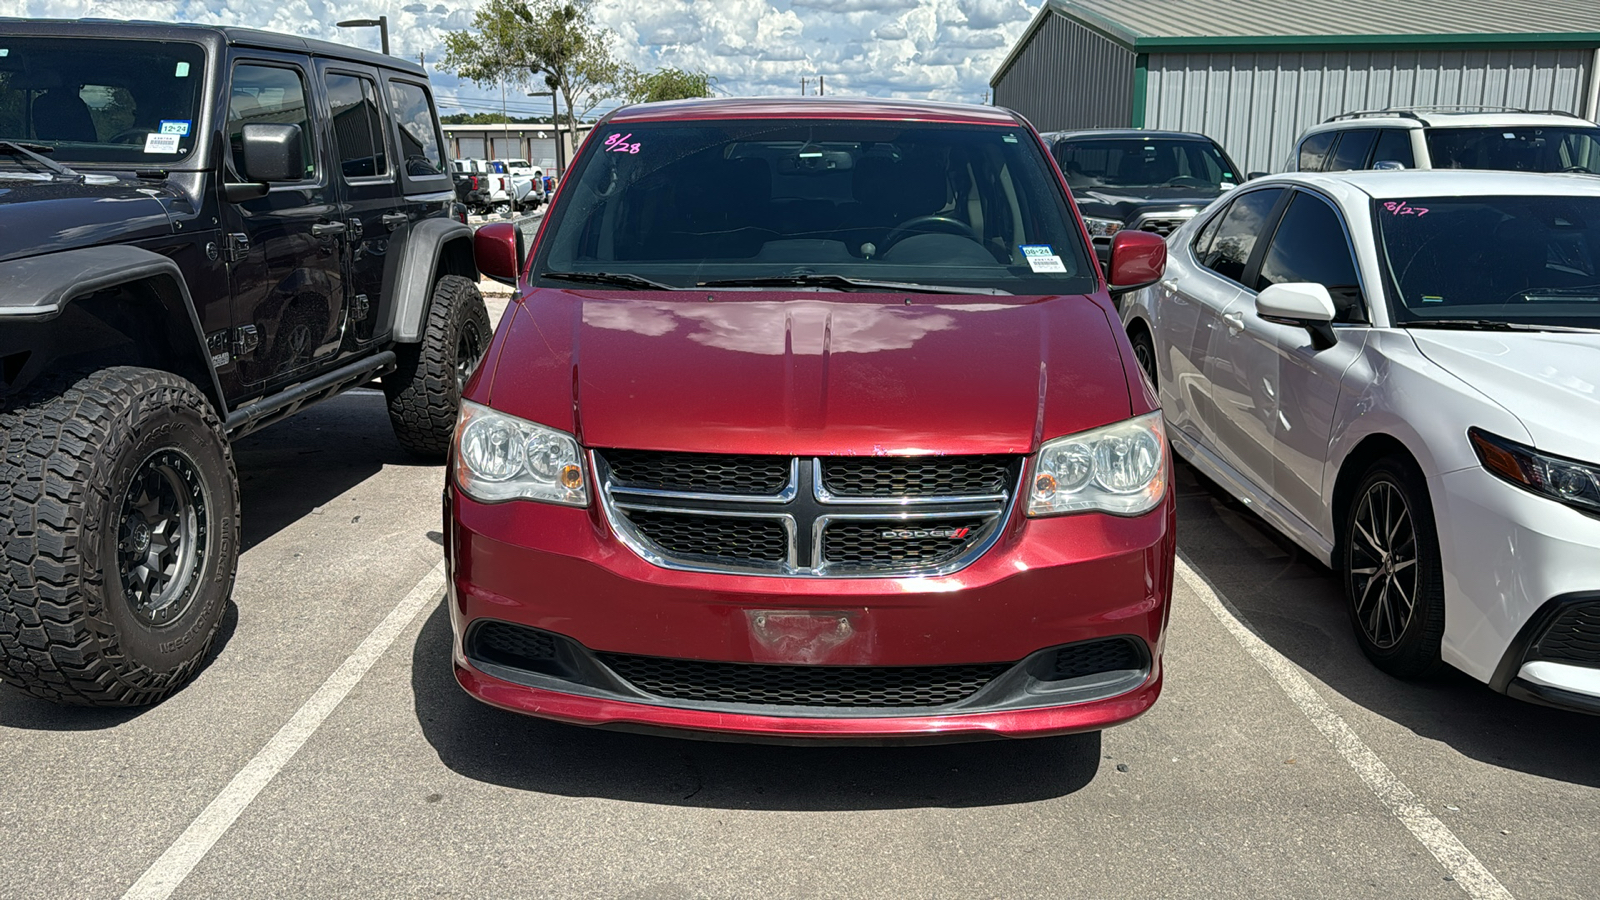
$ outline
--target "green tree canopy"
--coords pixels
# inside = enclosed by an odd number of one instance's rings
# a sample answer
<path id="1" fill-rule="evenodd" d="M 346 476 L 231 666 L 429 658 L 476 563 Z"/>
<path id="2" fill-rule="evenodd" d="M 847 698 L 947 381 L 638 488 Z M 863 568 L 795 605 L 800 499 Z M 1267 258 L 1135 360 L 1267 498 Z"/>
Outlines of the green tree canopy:
<path id="1" fill-rule="evenodd" d="M 712 86 L 716 79 L 703 71 L 688 71 L 667 67 L 648 73 L 629 67 L 620 80 L 620 94 L 630 102 L 637 103 L 712 97 Z"/>

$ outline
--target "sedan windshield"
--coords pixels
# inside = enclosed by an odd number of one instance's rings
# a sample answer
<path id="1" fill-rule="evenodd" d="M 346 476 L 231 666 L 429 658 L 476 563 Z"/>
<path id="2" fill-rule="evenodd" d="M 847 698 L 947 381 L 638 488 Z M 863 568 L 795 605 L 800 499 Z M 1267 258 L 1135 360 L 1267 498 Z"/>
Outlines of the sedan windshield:
<path id="1" fill-rule="evenodd" d="M 613 124 L 592 134 L 532 268 L 552 286 L 575 284 L 573 276 L 604 273 L 615 286 L 786 286 L 827 290 L 897 290 L 893 285 L 1018 294 L 1085 293 L 1094 289 L 1096 269 L 1039 145 L 1025 129 L 860 121 L 743 121 Z"/>
<path id="2" fill-rule="evenodd" d="M 1400 324 L 1448 322 L 1479 326 L 1503 324 L 1600 328 L 1600 197 L 1513 196 L 1509 197 L 1453 197 L 1374 201 L 1383 258 L 1388 270 L 1394 320 Z"/>
<path id="3" fill-rule="evenodd" d="M 1239 175 L 1210 141 L 1138 138 L 1134 139 L 1100 139 L 1063 141 L 1056 144 L 1054 153 L 1070 186 L 1076 189 L 1116 188 L 1183 188 L 1213 195 L 1240 182 Z"/>
<path id="4" fill-rule="evenodd" d="M 203 48 L 191 43 L 129 40 L 0 36 L 0 140 L 17 142 L 60 163 L 122 163 L 158 167 L 178 161 L 192 150 L 198 134 L 199 95 L 204 77 Z"/>
<path id="5" fill-rule="evenodd" d="M 1436 169 L 1474 169 L 1542 172 L 1561 172 L 1600 173 L 1600 128 L 1590 127 L 1495 127 L 1431 128 L 1425 131 L 1432 167 Z"/>

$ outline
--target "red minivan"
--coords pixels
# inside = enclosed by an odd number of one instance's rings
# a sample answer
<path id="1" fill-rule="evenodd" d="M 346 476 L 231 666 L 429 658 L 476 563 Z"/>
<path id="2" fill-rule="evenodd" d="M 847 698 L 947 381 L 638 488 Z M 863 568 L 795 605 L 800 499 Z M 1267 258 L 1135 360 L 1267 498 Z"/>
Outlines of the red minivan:
<path id="1" fill-rule="evenodd" d="M 597 123 L 525 255 L 509 223 L 481 227 L 475 243 L 481 271 L 518 285 L 488 352 L 466 387 L 444 495 L 455 674 L 470 695 L 500 707 L 568 723 L 753 740 L 899 741 L 1039 736 L 1100 729 L 1141 715 L 1159 696 L 1176 546 L 1171 464 L 1160 411 L 1119 324 L 1110 295 L 1159 280 L 1166 247 L 1155 234 L 1119 233 L 1104 280 L 1066 186 L 1031 125 L 1005 109 L 897 101 L 695 100 L 627 107 Z"/>

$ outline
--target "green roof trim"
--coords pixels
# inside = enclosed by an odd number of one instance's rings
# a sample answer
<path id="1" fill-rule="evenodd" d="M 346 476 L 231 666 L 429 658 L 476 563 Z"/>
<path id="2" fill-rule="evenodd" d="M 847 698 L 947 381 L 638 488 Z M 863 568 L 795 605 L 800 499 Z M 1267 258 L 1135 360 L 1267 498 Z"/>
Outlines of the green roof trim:
<path id="1" fill-rule="evenodd" d="M 1130 123 L 1133 128 L 1145 128 L 1148 77 L 1148 54 L 1138 54 L 1135 59 L 1131 96 Z"/>
<path id="2" fill-rule="evenodd" d="M 1521 48 L 1600 47 L 1600 32 L 1575 32 L 1568 33 L 1386 34 L 1318 35 L 1260 35 L 1169 37 L 1135 37 L 1129 42 L 1118 41 L 1137 53 L 1188 51 L 1216 52 L 1229 50 L 1254 51 L 1277 49 L 1308 50 L 1389 48 L 1470 49 L 1513 45 Z"/>

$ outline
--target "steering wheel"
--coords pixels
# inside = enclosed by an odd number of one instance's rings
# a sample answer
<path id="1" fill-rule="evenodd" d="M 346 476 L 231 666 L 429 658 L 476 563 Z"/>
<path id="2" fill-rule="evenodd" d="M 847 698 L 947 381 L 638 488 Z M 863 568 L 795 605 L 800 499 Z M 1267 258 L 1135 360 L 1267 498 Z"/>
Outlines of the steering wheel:
<path id="1" fill-rule="evenodd" d="M 115 133 L 106 139 L 106 143 L 116 143 L 135 144 L 143 141 L 146 135 L 152 133 L 149 129 L 131 128 Z"/>
<path id="2" fill-rule="evenodd" d="M 982 243 L 976 232 L 966 223 L 949 216 L 936 214 L 914 217 L 893 228 L 885 238 L 883 250 L 885 252 L 913 231 L 924 231 L 930 228 L 965 237 L 977 243 Z"/>
<path id="3" fill-rule="evenodd" d="M 1164 182 L 1168 186 L 1206 188 L 1215 186 L 1213 183 L 1199 177 L 1184 175 L 1178 175 Z"/>

